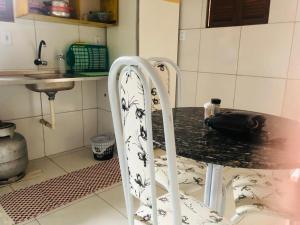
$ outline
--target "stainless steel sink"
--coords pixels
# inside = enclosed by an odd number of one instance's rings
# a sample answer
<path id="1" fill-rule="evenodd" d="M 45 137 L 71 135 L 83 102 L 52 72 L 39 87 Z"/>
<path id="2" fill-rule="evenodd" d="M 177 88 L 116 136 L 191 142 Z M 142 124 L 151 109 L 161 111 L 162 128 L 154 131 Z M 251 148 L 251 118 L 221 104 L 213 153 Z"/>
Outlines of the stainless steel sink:
<path id="1" fill-rule="evenodd" d="M 50 81 L 48 82 L 43 82 L 31 84 L 26 84 L 26 87 L 31 90 L 35 92 L 56 92 L 61 91 L 70 90 L 74 88 L 75 82 L 73 81 L 64 81 L 65 77 L 64 78 L 62 74 L 51 73 L 47 74 L 43 73 L 44 74 L 31 74 L 25 75 L 26 77 L 35 79 L 40 80 L 44 80 L 46 79 Z"/>

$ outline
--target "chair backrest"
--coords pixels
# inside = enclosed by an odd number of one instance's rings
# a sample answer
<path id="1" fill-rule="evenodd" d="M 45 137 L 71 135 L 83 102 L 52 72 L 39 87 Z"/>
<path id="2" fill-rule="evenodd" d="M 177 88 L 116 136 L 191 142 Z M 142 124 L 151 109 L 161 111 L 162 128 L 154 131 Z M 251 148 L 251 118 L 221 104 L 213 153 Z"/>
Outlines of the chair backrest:
<path id="1" fill-rule="evenodd" d="M 170 191 L 173 210 L 173 225 L 181 224 L 181 216 L 179 202 L 179 195 L 176 170 L 176 154 L 172 111 L 169 102 L 168 95 L 157 73 L 151 64 L 147 61 L 139 57 L 121 57 L 114 62 L 109 73 L 108 87 L 114 127 L 122 177 L 129 224 L 134 225 L 133 197 L 139 199 L 141 203 L 152 208 L 152 220 L 154 225 L 157 225 L 156 189 L 155 182 L 152 130 L 151 105 L 151 92 L 149 84 L 151 81 L 155 86 L 160 97 L 165 135 L 166 147 L 166 151 L 168 162 L 168 168 L 170 179 Z"/>
<path id="2" fill-rule="evenodd" d="M 158 57 L 154 57 L 148 59 L 157 71 L 169 95 L 170 101 L 173 102 L 174 106 L 178 106 L 178 100 L 181 95 L 181 72 L 178 66 L 171 60 L 167 58 Z M 152 111 L 161 110 L 160 101 L 160 99 L 157 92 L 156 88 L 152 83 L 151 87 L 152 105 Z M 175 89 L 172 85 L 173 81 L 172 76 L 175 72 L 176 76 L 175 83 Z"/>

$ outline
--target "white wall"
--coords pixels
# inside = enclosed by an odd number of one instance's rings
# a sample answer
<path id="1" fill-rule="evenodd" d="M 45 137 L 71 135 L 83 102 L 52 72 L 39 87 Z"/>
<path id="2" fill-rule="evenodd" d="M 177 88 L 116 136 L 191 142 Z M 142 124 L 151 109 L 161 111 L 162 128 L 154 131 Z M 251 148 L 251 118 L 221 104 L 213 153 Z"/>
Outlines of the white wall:
<path id="1" fill-rule="evenodd" d="M 139 56 L 144 58 L 159 57 L 165 57 L 170 59 L 174 62 L 177 62 L 178 46 L 179 11 L 180 5 L 179 3 L 169 2 L 161 0 L 140 0 L 139 15 Z M 170 68 L 170 75 L 166 88 L 168 88 L 171 105 L 175 107 L 176 99 L 176 71 Z M 164 80 L 167 78 L 163 78 Z"/>
<path id="2" fill-rule="evenodd" d="M 119 0 L 119 22 L 118 26 L 114 27 L 107 28 L 107 44 L 109 49 L 110 55 L 110 61 L 111 63 L 116 59 L 121 56 L 132 56 L 137 55 L 137 0 Z M 99 133 L 107 133 L 113 132 L 113 128 L 111 111 L 108 97 L 107 80 L 102 81 L 98 81 L 97 84 L 99 108 L 98 113 L 98 121 Z"/>
<path id="3" fill-rule="evenodd" d="M 286 1 L 278 0 L 271 0 L 269 24 L 237 27 L 215 28 L 205 29 L 206 0 L 182 0 L 180 19 L 181 40 L 179 44 L 179 64 L 184 74 L 184 106 L 201 106 L 212 97 L 220 97 L 223 101 L 222 107 L 231 107 L 269 113 L 277 115 L 281 115 L 300 120 L 300 103 L 299 99 L 300 87 L 300 2 L 293 0 Z"/>
<path id="4" fill-rule="evenodd" d="M 73 90 L 58 93 L 55 101 L 57 124 L 57 129 L 53 131 L 44 127 L 39 123 L 39 119 L 43 116 L 47 119 L 49 114 L 48 101 L 46 95 L 32 92 L 26 89 L 24 85 L 8 86 L 0 86 L 0 119 L 14 122 L 17 126 L 17 130 L 25 136 L 28 144 L 29 158 L 33 159 L 81 147 L 85 145 L 89 145 L 89 138 L 97 134 L 98 130 L 97 122 L 98 109 L 97 82 L 91 81 L 87 82 L 77 82 Z M 56 56 L 61 50 L 65 51 L 68 45 L 77 41 L 81 41 L 94 43 L 97 39 L 103 44 L 107 43 L 104 29 L 86 27 L 80 26 L 41 22 L 17 19 L 15 23 L 8 23 L 0 22 L 0 31 L 7 31 L 12 33 L 12 45 L 8 46 L 0 44 L 0 70 L 39 70 L 33 63 L 36 56 L 37 47 L 40 40 L 43 39 L 47 42 L 47 47 L 43 49 L 43 58 L 49 62 L 48 66 L 42 68 L 51 69 L 57 69 Z"/>
<path id="5" fill-rule="evenodd" d="M 179 3 L 175 3 L 159 0 L 140 0 L 139 21 L 139 55 L 144 58 L 157 57 L 166 57 L 176 62 L 177 60 L 178 33 L 179 19 Z"/>
<path id="6" fill-rule="evenodd" d="M 119 21 L 118 26 L 107 28 L 107 44 L 109 48 L 110 54 L 110 59 L 111 63 L 117 58 L 121 56 L 128 56 L 137 55 L 137 0 L 119 0 Z"/>

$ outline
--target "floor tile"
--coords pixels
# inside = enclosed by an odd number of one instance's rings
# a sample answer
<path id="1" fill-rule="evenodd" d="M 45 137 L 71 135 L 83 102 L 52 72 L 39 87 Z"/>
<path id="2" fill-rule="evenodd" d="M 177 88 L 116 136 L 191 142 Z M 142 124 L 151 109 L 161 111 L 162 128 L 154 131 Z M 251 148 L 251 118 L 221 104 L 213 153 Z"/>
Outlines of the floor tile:
<path id="1" fill-rule="evenodd" d="M 97 225 L 110 224 L 127 225 L 127 220 L 123 216 L 104 201 L 99 198 L 95 196 L 86 199 L 82 201 L 48 215 L 38 218 L 39 223 L 42 225 Z"/>
<path id="2" fill-rule="evenodd" d="M 0 224 L 3 225 L 13 225 L 13 221 L 11 219 L 6 213 L 2 207 L 0 205 Z"/>
<path id="3" fill-rule="evenodd" d="M 14 190 L 9 186 L 0 186 L 0 196 L 1 196 L 8 193 L 12 192 Z"/>
<path id="4" fill-rule="evenodd" d="M 17 225 L 39 225 L 39 223 L 35 220 L 30 221 L 32 222 L 27 222 L 19 224 Z"/>
<path id="5" fill-rule="evenodd" d="M 120 212 L 125 216 L 127 215 L 126 210 L 125 202 L 124 198 L 124 194 L 122 185 L 120 185 L 108 191 L 104 192 L 96 192 L 97 195 L 104 200 L 114 208 Z M 157 188 L 157 195 L 160 196 L 166 193 L 165 192 L 163 189 L 162 189 L 158 187 Z M 137 210 L 139 206 L 139 201 L 135 200 L 134 203 L 135 210 Z"/>
<path id="6" fill-rule="evenodd" d="M 99 161 L 94 160 L 92 152 L 93 151 L 89 148 L 84 148 L 74 151 L 72 151 L 51 156 L 50 157 L 53 161 L 63 168 L 68 172 L 69 172 L 81 169 L 90 166 L 97 164 Z"/>
<path id="7" fill-rule="evenodd" d="M 66 172 L 61 168 L 51 161 L 50 159 L 46 158 L 43 158 L 39 159 L 30 161 L 26 172 L 26 176 L 21 180 L 20 181 L 10 185 L 13 187 L 16 190 L 23 188 L 42 182 L 46 180 L 66 174 Z"/>

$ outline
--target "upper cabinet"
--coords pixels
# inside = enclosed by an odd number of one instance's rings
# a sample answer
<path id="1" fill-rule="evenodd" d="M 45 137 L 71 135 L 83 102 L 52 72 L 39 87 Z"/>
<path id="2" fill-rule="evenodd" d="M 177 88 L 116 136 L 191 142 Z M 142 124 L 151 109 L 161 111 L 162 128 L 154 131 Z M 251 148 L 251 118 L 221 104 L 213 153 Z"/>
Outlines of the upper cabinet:
<path id="1" fill-rule="evenodd" d="M 114 26 L 118 24 L 118 0 L 80 0 L 58 1 L 42 0 L 15 0 L 16 17 L 20 18 L 29 19 L 40 21 L 52 22 L 68 24 L 76 24 L 88 26 L 99 27 L 105 27 Z"/>

